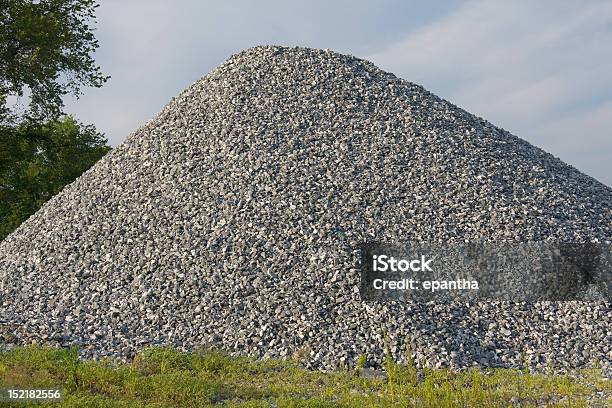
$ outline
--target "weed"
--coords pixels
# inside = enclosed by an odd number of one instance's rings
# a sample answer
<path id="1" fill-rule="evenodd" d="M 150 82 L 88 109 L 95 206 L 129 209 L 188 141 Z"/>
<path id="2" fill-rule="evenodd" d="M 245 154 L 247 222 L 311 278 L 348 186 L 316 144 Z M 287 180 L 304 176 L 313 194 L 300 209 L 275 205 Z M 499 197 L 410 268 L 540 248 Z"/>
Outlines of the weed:
<path id="1" fill-rule="evenodd" d="M 267 407 L 272 406 L 295 407 L 402 407 L 406 406 L 445 407 L 465 406 L 477 407 L 538 406 L 543 405 L 568 406 L 609 406 L 612 387 L 609 380 L 597 368 L 584 371 L 576 378 L 561 374 L 542 375 L 514 369 L 500 369 L 485 371 L 476 368 L 458 373 L 447 369 L 423 368 L 423 379 L 417 382 L 417 368 L 412 356 L 410 337 L 406 339 L 407 364 L 403 365 L 392 360 L 388 336 L 385 332 L 384 341 L 386 379 L 357 377 L 352 372 L 340 371 L 327 373 L 305 370 L 292 362 L 276 360 L 256 360 L 246 357 L 232 357 L 218 350 L 204 349 L 186 353 L 165 347 L 150 348 L 139 354 L 131 364 L 108 361 L 78 360 L 78 349 L 62 350 L 33 347 L 23 347 L 0 353 L 0 387 L 65 387 L 65 401 L 60 405 L 67 407 L 202 407 L 213 406 L 242 407 Z M 358 360 L 357 369 L 364 367 L 367 360 L 365 353 Z"/>

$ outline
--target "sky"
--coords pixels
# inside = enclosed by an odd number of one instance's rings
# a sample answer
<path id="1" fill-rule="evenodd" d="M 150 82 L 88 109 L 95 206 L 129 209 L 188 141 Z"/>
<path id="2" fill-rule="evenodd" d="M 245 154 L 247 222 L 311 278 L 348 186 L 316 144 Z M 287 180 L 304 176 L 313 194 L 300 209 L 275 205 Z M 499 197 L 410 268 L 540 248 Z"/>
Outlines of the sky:
<path id="1" fill-rule="evenodd" d="M 486 1 L 365 1 L 355 0 L 293 1 L 103 0 L 97 11 L 95 36 L 101 44 L 95 55 L 96 61 L 111 79 L 100 89 L 84 89 L 84 95 L 66 100 L 66 110 L 85 123 L 93 123 L 115 146 L 157 113 L 175 95 L 241 49 L 263 44 L 327 48 L 370 60 L 381 68 L 407 80 L 422 85 L 430 91 L 549 152 L 612 187 L 612 1 Z"/>

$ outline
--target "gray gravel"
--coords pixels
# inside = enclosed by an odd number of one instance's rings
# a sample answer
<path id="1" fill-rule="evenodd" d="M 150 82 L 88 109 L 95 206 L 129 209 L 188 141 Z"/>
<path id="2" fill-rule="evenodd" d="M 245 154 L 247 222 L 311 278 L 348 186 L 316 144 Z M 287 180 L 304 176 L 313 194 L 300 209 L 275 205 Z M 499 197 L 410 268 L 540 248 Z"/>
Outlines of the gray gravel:
<path id="1" fill-rule="evenodd" d="M 410 337 L 415 360 L 420 366 L 465 368 L 473 365 L 516 367 L 526 362 L 534 370 L 579 368 L 595 363 L 612 370 L 612 315 L 609 302 L 544 302 L 532 304 L 491 301 L 472 303 L 379 304 L 361 302 L 358 291 L 359 243 L 374 239 L 385 242 L 422 241 L 610 241 L 612 234 L 612 189 L 515 136 L 366 61 L 325 50 L 263 46 L 238 53 L 173 99 L 160 113 L 48 203 L 0 245 L 0 335 L 5 346 L 24 343 L 81 344 L 83 357 L 111 356 L 126 359 L 145 346 L 168 343 L 184 350 L 211 344 L 235 354 L 301 359 L 307 367 L 323 369 L 354 365 L 361 354 L 367 353 L 369 367 L 379 367 L 383 357 L 383 330 L 388 331 L 393 358 L 406 361 L 405 340 Z"/>

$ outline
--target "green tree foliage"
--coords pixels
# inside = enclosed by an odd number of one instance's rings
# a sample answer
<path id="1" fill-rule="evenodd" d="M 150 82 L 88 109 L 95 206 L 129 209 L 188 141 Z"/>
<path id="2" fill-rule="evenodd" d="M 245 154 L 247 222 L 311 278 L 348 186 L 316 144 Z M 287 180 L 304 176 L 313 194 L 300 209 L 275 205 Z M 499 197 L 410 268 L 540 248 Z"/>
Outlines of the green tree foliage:
<path id="1" fill-rule="evenodd" d="M 14 112 L 11 114 L 7 99 L 11 95 L 18 97 L 27 96 L 30 102 L 29 107 L 23 115 L 28 118 L 37 121 L 56 119 L 62 112 L 62 97 L 68 94 L 79 96 L 81 86 L 101 87 L 108 78 L 101 73 L 92 56 L 98 45 L 90 25 L 95 16 L 96 2 L 92 0 L 0 0 L 0 122 L 16 120 Z"/>
<path id="2" fill-rule="evenodd" d="M 109 150 L 106 139 L 91 126 L 82 125 L 71 117 L 63 115 L 63 97 L 69 94 L 80 96 L 82 86 L 100 87 L 109 78 L 102 75 L 92 56 L 98 44 L 90 24 L 95 17 L 96 2 L 92 0 L 0 0 L 0 241 L 36 211 L 46 201 L 90 167 Z M 20 113 L 9 103 L 10 97 L 27 97 L 29 106 Z"/>
<path id="3" fill-rule="evenodd" d="M 91 126 L 82 125 L 71 117 L 67 116 L 60 120 L 55 120 L 39 125 L 25 123 L 18 126 L 0 126 L 0 241 L 11 232 L 49 199 L 74 180 L 110 150 L 106 139 Z"/>

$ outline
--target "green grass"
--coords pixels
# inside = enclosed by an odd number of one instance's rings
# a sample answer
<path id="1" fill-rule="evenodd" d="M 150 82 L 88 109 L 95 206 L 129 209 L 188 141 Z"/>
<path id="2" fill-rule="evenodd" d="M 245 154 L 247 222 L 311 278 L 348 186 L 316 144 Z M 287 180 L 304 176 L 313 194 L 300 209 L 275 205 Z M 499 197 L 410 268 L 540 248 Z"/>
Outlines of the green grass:
<path id="1" fill-rule="evenodd" d="M 612 393 L 611 381 L 603 377 L 599 369 L 585 370 L 574 376 L 529 374 L 521 370 L 501 369 L 484 372 L 476 369 L 463 372 L 455 372 L 448 370 L 425 370 L 419 374 L 413 365 L 397 365 L 388 359 L 386 363 L 387 378 L 372 379 L 360 377 L 357 369 L 330 373 L 313 372 L 299 367 L 298 362 L 271 360 L 259 361 L 244 357 L 230 357 L 218 351 L 208 350 L 186 353 L 167 348 L 151 348 L 138 355 L 131 364 L 113 363 L 109 361 L 84 361 L 77 358 L 76 350 L 63 350 L 35 347 L 21 347 L 0 354 L 0 387 L 60 387 L 66 391 L 63 403 L 14 403 L 15 407 L 40 406 L 86 407 L 204 407 L 209 406 L 248 407 L 466 407 L 550 406 L 587 407 L 595 404 L 586 398 L 602 391 L 608 398 Z M 612 400 L 599 397 L 600 406 L 612 406 Z M 358 363 L 362 367 L 367 360 L 364 355 Z"/>

